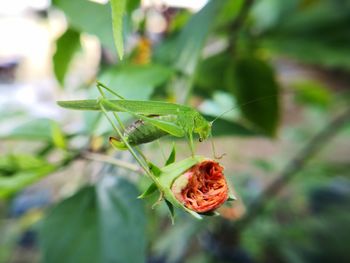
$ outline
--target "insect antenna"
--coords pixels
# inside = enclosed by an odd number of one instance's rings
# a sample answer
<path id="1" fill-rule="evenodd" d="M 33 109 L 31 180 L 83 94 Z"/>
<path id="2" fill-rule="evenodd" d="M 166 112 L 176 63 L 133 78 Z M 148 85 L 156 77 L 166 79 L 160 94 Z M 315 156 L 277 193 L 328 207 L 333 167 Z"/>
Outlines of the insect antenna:
<path id="1" fill-rule="evenodd" d="M 107 86 L 102 83 L 98 81 L 97 82 L 97 86 L 100 90 L 101 86 L 103 88 L 112 94 L 123 100 L 125 99 L 125 98 L 115 92 L 111 89 L 107 87 Z"/>
<path id="2" fill-rule="evenodd" d="M 278 94 L 271 94 L 273 95 L 268 95 L 263 97 L 257 98 L 242 104 L 235 106 L 230 109 L 225 111 L 218 116 L 214 118 L 215 119 L 210 122 L 211 124 L 211 125 L 218 119 L 222 117 L 224 115 L 232 111 L 233 110 L 237 109 L 239 107 L 243 107 L 253 103 L 256 102 L 270 98 L 278 96 Z"/>
<path id="3" fill-rule="evenodd" d="M 235 106 L 230 109 L 225 111 L 218 116 L 213 119 L 215 120 L 210 121 L 210 125 L 212 126 L 215 121 L 220 118 L 224 115 L 239 107 L 243 107 L 252 103 L 263 100 L 268 98 L 275 97 L 278 95 L 276 94 L 272 94 L 274 95 L 270 95 L 254 99 L 243 104 Z M 214 141 L 213 136 L 214 135 L 210 134 L 211 145 L 213 153 L 215 159 L 219 159 L 223 158 L 226 154 L 227 153 L 220 154 L 222 155 L 217 155 L 217 154 Z"/>

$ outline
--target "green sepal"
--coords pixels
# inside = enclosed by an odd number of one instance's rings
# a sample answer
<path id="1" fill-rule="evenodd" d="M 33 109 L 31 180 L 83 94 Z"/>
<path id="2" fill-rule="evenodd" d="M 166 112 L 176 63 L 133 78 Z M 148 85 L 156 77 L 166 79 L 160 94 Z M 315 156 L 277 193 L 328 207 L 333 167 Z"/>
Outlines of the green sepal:
<path id="1" fill-rule="evenodd" d="M 51 125 L 51 132 L 52 140 L 55 146 L 58 148 L 65 150 L 67 149 L 67 142 L 66 137 L 63 132 L 59 126 L 56 122 L 52 122 Z"/>
<path id="2" fill-rule="evenodd" d="M 201 216 L 202 215 L 189 209 L 182 205 L 182 208 L 191 215 L 195 218 L 199 220 L 201 220 L 204 218 Z"/>
<path id="3" fill-rule="evenodd" d="M 169 210 L 171 220 L 172 224 L 173 225 L 174 225 L 174 221 L 175 215 L 174 207 L 172 203 L 165 199 L 165 202 Z"/>
<path id="4" fill-rule="evenodd" d="M 148 197 L 153 194 L 157 189 L 158 191 L 158 188 L 156 184 L 154 183 L 152 183 L 142 194 L 138 196 L 138 199 L 143 199 Z"/>
<path id="5" fill-rule="evenodd" d="M 237 200 L 235 196 L 231 195 L 230 194 L 227 200 L 229 202 L 231 202 Z"/>
<path id="6" fill-rule="evenodd" d="M 169 165 L 175 162 L 176 154 L 175 144 L 173 144 L 173 147 L 171 152 L 165 164 L 165 166 Z"/>
<path id="7" fill-rule="evenodd" d="M 167 189 L 171 189 L 170 188 L 175 179 L 181 175 L 186 171 L 196 164 L 200 162 L 206 158 L 199 156 L 193 156 L 195 157 L 190 157 L 181 161 L 174 163 L 171 164 L 166 166 L 161 169 L 161 174 L 159 180 L 160 185 Z"/>
<path id="8" fill-rule="evenodd" d="M 200 215 L 209 216 L 219 216 L 220 214 L 218 212 L 214 211 L 209 211 L 211 212 L 200 213 Z"/>
<path id="9" fill-rule="evenodd" d="M 236 196 L 233 194 L 231 189 L 229 187 L 228 199 L 226 201 L 230 202 L 235 201 L 237 200 Z"/>
<path id="10" fill-rule="evenodd" d="M 123 142 L 118 139 L 114 137 L 109 137 L 109 141 L 110 143 L 115 149 L 120 150 L 127 150 L 127 148 L 125 144 L 123 143 L 125 142 Z"/>
<path id="11" fill-rule="evenodd" d="M 161 169 L 157 166 L 154 164 L 150 162 L 148 162 L 148 166 L 151 172 L 157 177 L 159 177 L 161 174 Z"/>
<path id="12" fill-rule="evenodd" d="M 162 168 L 160 176 L 158 181 L 162 191 L 163 191 L 164 197 L 167 202 L 169 202 L 175 207 L 181 208 L 193 216 L 198 219 L 202 219 L 201 215 L 187 208 L 180 202 L 176 198 L 171 190 L 171 187 L 175 179 L 180 176 L 189 169 L 196 164 L 204 160 L 206 157 L 199 156 L 195 156 L 183 160 L 178 162 L 175 162 Z"/>

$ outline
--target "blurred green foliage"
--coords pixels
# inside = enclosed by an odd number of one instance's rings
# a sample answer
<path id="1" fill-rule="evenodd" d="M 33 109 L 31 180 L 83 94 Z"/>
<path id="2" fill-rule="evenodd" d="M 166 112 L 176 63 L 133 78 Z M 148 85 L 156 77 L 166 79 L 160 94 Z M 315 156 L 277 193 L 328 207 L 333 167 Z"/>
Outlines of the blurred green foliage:
<path id="1" fill-rule="evenodd" d="M 63 254 L 66 262 L 145 262 L 145 253 L 146 245 L 145 226 L 146 220 L 142 205 L 142 201 L 135 198 L 137 195 L 137 190 L 134 185 L 124 179 L 110 175 L 105 177 L 95 186 L 88 186 L 83 188 L 73 196 L 65 200 L 48 212 L 48 216 L 38 225 L 42 249 L 44 253 L 42 258 L 46 262 L 61 262 Z"/>
<path id="2" fill-rule="evenodd" d="M 338 95 L 321 80 L 309 78 L 294 79 L 286 90 L 280 77 L 281 65 L 280 59 L 325 72 L 341 72 L 349 77 L 350 63 L 350 3 L 345 0 L 266 0 L 254 1 L 210 0 L 202 9 L 195 13 L 180 9 L 141 8 L 138 0 L 126 0 L 125 13 L 115 5 L 118 22 L 113 24 L 110 5 L 86 0 L 54 0 L 48 12 L 60 10 L 67 20 L 67 29 L 56 41 L 56 50 L 52 58 L 54 73 L 64 95 L 76 92 L 95 99 L 97 92 L 82 80 L 79 87 L 66 87 L 66 77 L 78 52 L 85 52 L 80 48 L 83 34 L 96 36 L 100 44 L 100 66 L 94 77 L 127 99 L 148 100 L 152 99 L 183 103 L 197 107 L 210 120 L 232 107 L 234 113 L 230 112 L 217 119 L 213 126 L 213 137 L 223 136 L 228 145 L 232 143 L 231 139 L 242 137 L 250 139 L 261 137 L 272 138 L 289 137 L 291 144 L 299 145 L 341 107 L 348 104 L 346 95 Z M 163 207 L 151 211 L 151 201 L 146 202 L 136 199 L 146 184 L 143 179 L 134 180 L 130 173 L 125 174 L 132 180 L 125 179 L 123 172 L 105 163 L 95 179 L 85 178 L 86 168 L 92 175 L 97 171 L 88 165 L 84 153 L 89 152 L 109 154 L 107 139 L 113 129 L 96 113 L 75 114 L 66 112 L 73 119 L 68 122 L 34 117 L 28 113 L 20 113 L 26 120 L 0 132 L 1 141 L 24 145 L 19 153 L 6 149 L 6 153 L 0 156 L 0 197 L 8 203 L 16 201 L 16 194 L 25 194 L 26 187 L 57 171 L 64 171 L 68 185 L 74 187 L 71 168 L 84 161 L 84 169 L 76 168 L 73 172 L 85 175 L 69 198 L 58 197 L 58 203 L 47 209 L 43 218 L 35 227 L 38 237 L 43 262 L 111 262 L 116 263 L 167 262 L 217 262 L 306 262 L 350 262 L 346 246 L 349 242 L 346 211 L 349 205 L 349 167 L 343 164 L 326 162 L 321 157 L 301 172 L 282 197 L 278 196 L 258 219 L 237 236 L 233 230 L 234 222 L 220 218 L 207 219 L 203 222 L 196 222 L 181 213 L 172 227 Z M 263 188 L 265 177 L 259 178 L 260 174 L 275 174 L 291 155 L 286 153 L 273 159 L 265 158 L 250 160 L 255 170 L 227 174 L 245 203 L 251 201 Z M 296 111 L 286 114 L 282 111 L 290 107 L 290 102 L 282 98 L 283 94 L 291 94 L 306 117 L 316 111 L 318 117 L 311 122 L 282 126 L 281 117 L 292 118 Z M 159 13 L 167 23 L 163 33 L 155 33 L 146 28 L 151 16 L 149 9 Z M 113 38 L 114 27 L 120 56 L 123 42 L 125 46 L 123 62 L 118 60 Z M 0 125 L 17 117 L 2 111 Z M 157 159 L 161 159 L 160 147 L 151 145 L 149 149 Z M 248 3 L 249 12 L 242 20 L 242 11 Z M 10 253 L 3 253 L 2 261 L 7 262 Z M 131 122 L 130 117 L 122 115 L 123 121 Z M 345 178 L 346 183 L 339 183 L 338 177 Z M 324 206 L 325 210 L 317 211 L 316 206 Z M 39 143 L 33 148 L 24 144 Z M 169 145 L 167 138 L 160 144 Z M 241 161 L 239 148 L 237 162 Z"/>

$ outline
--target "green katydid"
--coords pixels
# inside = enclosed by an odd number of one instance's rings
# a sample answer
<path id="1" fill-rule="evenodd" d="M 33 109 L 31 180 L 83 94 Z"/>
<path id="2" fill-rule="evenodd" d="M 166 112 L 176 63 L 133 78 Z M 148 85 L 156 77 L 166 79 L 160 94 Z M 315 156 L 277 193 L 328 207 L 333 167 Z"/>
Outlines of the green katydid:
<path id="1" fill-rule="evenodd" d="M 118 134 L 120 141 L 113 139 L 112 144 L 119 143 L 118 147 L 122 148 L 124 147 L 128 149 L 151 179 L 153 183 L 141 197 L 148 195 L 158 189 L 160 193 L 160 198 L 164 197 L 172 212 L 172 205 L 176 204 L 195 216 L 200 217 L 197 213 L 192 212 L 174 199 L 172 194 L 169 189 L 163 186 L 172 183 L 163 181 L 176 176 L 180 173 L 177 168 L 174 175 L 166 170 L 168 166 L 157 170 L 164 171 L 159 173 L 154 172 L 146 158 L 140 159 L 130 146 L 136 146 L 144 141 L 141 140 L 151 141 L 159 138 L 164 135 L 169 134 L 178 137 L 188 137 L 189 143 L 192 153 L 192 157 L 187 159 L 180 163 L 185 170 L 189 168 L 200 159 L 194 155 L 193 133 L 198 134 L 200 141 L 208 138 L 211 134 L 211 129 L 213 122 L 227 112 L 225 112 L 213 121 L 208 121 L 196 110 L 190 107 L 178 104 L 156 101 L 143 101 L 127 100 L 107 87 L 100 83 L 96 84 L 103 97 L 97 100 L 59 101 L 59 105 L 66 108 L 81 110 L 91 110 L 102 111 L 106 116 Z M 124 128 L 115 112 L 124 112 L 129 113 L 138 118 L 138 121 L 124 131 L 124 136 L 108 116 L 107 111 L 113 112 L 120 125 Z M 101 88 L 104 88 L 119 98 L 118 100 L 108 100 L 104 95 Z M 130 137 L 131 133 L 134 137 L 135 141 Z M 166 176 L 159 176 L 162 174 L 169 174 Z"/>
<path id="2" fill-rule="evenodd" d="M 57 101 L 59 105 L 66 108 L 81 110 L 102 110 L 101 107 L 108 111 L 117 112 L 127 112 L 139 119 L 128 127 L 124 132 L 124 136 L 130 145 L 134 146 L 155 140 L 165 135 L 169 134 L 176 137 L 187 137 L 189 141 L 189 145 L 193 156 L 194 154 L 193 132 L 199 135 L 199 141 L 205 140 L 211 136 L 211 129 L 214 121 L 231 110 L 226 111 L 212 121 L 208 121 L 196 110 L 191 107 L 183 105 L 159 101 L 147 101 L 127 100 L 98 81 L 97 86 L 101 92 L 102 87 L 119 98 L 118 100 L 109 100 L 104 97 L 96 100 Z M 111 143 L 116 147 L 120 149 L 128 149 L 127 145 L 119 138 L 111 137 Z M 247 102 L 243 106 L 262 99 L 277 95 L 271 95 Z M 215 158 L 221 158 L 216 156 L 214 145 L 212 144 Z"/>
<path id="3" fill-rule="evenodd" d="M 194 154 L 193 132 L 194 133 L 198 134 L 200 141 L 207 139 L 211 134 L 211 130 L 212 122 L 208 122 L 198 111 L 188 106 L 160 101 L 146 101 L 126 100 L 100 83 L 98 83 L 98 87 L 103 87 L 121 99 L 117 100 L 108 100 L 104 98 L 100 98 L 99 100 L 87 100 L 65 101 L 58 101 L 59 105 L 66 108 L 81 110 L 101 110 L 101 105 L 106 111 L 121 112 L 128 112 L 144 122 L 152 125 L 158 129 L 152 131 L 160 136 L 154 135 L 154 140 L 166 134 L 172 135 L 176 137 L 186 137 L 189 139 L 189 143 L 191 150 L 193 156 Z M 161 116 L 157 118 L 151 116 Z"/>

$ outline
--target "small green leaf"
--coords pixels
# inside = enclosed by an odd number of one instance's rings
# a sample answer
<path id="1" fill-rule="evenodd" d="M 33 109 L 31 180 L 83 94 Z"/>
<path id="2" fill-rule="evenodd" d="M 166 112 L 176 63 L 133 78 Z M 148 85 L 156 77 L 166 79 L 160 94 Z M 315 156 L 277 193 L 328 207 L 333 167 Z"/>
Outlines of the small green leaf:
<path id="1" fill-rule="evenodd" d="M 53 0 L 54 6 L 62 10 L 67 18 L 70 28 L 82 32 L 87 32 L 85 33 L 96 35 L 99 39 L 104 47 L 108 48 L 109 50 L 114 51 L 114 46 L 112 26 L 112 21 L 110 8 L 108 4 L 102 4 L 91 1 L 85 0 Z"/>
<path id="2" fill-rule="evenodd" d="M 177 45 L 173 46 L 175 47 L 174 54 L 175 64 L 176 68 L 187 74 L 193 74 L 195 70 L 202 51 L 204 45 L 208 35 L 213 26 L 213 21 L 220 12 L 226 1 L 209 1 L 199 12 L 192 16 L 188 23 L 183 29 L 177 39 Z"/>
<path id="3" fill-rule="evenodd" d="M 110 143 L 115 149 L 120 150 L 126 150 L 127 148 L 124 143 L 120 140 L 114 137 L 110 137 L 109 140 Z"/>
<path id="4" fill-rule="evenodd" d="M 18 172 L 36 170 L 34 169 L 39 169 L 44 166 L 47 165 L 47 161 L 39 157 L 27 154 L 8 154 L 10 155 L 5 155 L 0 157 L 0 176 L 10 176 L 14 173 Z"/>
<path id="5" fill-rule="evenodd" d="M 80 33 L 68 27 L 68 30 L 60 36 L 56 43 L 56 51 L 53 57 L 53 64 L 55 76 L 59 83 L 63 86 L 66 73 L 67 73 L 70 63 L 73 58 L 75 53 L 79 50 L 80 46 Z"/>
<path id="6" fill-rule="evenodd" d="M 31 184 L 54 171 L 56 168 L 55 166 L 46 163 L 39 168 L 35 169 L 27 170 L 20 171 L 16 173 L 9 177 L 7 176 L 0 176 L 0 198 L 4 198 L 9 196 Z"/>
<path id="7" fill-rule="evenodd" d="M 110 0 L 110 1 L 112 13 L 113 36 L 118 55 L 121 60 L 123 59 L 124 52 L 123 33 L 123 18 L 126 7 L 126 0 Z"/>
<path id="8" fill-rule="evenodd" d="M 172 203 L 166 200 L 165 201 L 165 202 L 169 210 L 170 215 L 172 223 L 173 224 L 174 224 L 174 220 L 175 214 L 174 207 Z"/>
<path id="9" fill-rule="evenodd" d="M 165 164 L 165 166 L 166 166 L 175 162 L 176 154 L 175 144 L 173 144 L 172 150 Z"/>
<path id="10" fill-rule="evenodd" d="M 3 134 L 0 134 L 0 138 L 10 139 L 29 140 L 33 140 L 52 141 L 52 137 L 51 128 L 54 121 L 45 118 L 41 118 L 39 119 L 35 119 L 22 123 L 15 127 L 11 130 L 10 131 Z"/>
<path id="11" fill-rule="evenodd" d="M 202 96 L 206 94 L 209 98 L 215 91 L 222 90 L 228 91 L 230 83 L 228 82 L 228 78 L 225 77 L 229 74 L 233 74 L 229 72 L 229 66 L 232 60 L 232 55 L 228 52 L 224 52 L 211 56 L 201 61 L 198 66 L 195 76 L 195 82 L 194 91 Z M 225 73 L 228 72 L 228 74 Z"/>
<path id="12" fill-rule="evenodd" d="M 56 147 L 62 149 L 66 149 L 67 144 L 65 136 L 62 131 L 60 127 L 57 123 L 52 123 L 51 129 L 52 137 L 53 142 Z"/>
<path id="13" fill-rule="evenodd" d="M 139 199 L 143 199 L 148 197 L 153 194 L 157 189 L 158 191 L 158 186 L 157 188 L 156 184 L 152 183 L 140 196 L 138 196 Z"/>
<path id="14" fill-rule="evenodd" d="M 209 211 L 211 212 L 200 213 L 201 215 L 206 216 L 219 216 L 220 214 L 218 212 L 214 211 Z"/>
<path id="15" fill-rule="evenodd" d="M 165 41 L 158 46 L 154 53 L 154 58 L 167 64 L 171 64 L 179 71 L 187 75 L 192 75 L 196 71 L 197 65 L 202 53 L 202 50 L 209 34 L 215 25 L 215 20 L 222 10 L 222 9 L 229 0 L 223 0 L 219 1 L 210 1 L 198 12 L 191 16 L 188 22 L 176 36 Z"/>
<path id="16" fill-rule="evenodd" d="M 231 202 L 237 200 L 237 198 L 231 193 L 229 193 L 229 197 L 228 197 L 227 201 Z"/>
<path id="17" fill-rule="evenodd" d="M 257 135 L 257 132 L 256 132 L 252 129 L 247 128 L 247 127 L 240 123 L 233 121 L 223 119 L 219 118 L 214 123 L 212 127 L 212 134 L 214 137 L 221 136 L 253 136 Z M 208 117 L 208 119 L 214 117 L 212 116 Z"/>
<path id="18" fill-rule="evenodd" d="M 226 200 L 229 202 L 235 201 L 236 199 L 230 197 Z"/>
<path id="19" fill-rule="evenodd" d="M 154 164 L 150 162 L 149 161 L 148 165 L 151 172 L 157 177 L 159 177 L 161 173 L 161 171 L 159 167 L 158 167 Z"/>
<path id="20" fill-rule="evenodd" d="M 330 90 L 320 82 L 315 80 L 299 80 L 291 85 L 295 90 L 295 98 L 298 103 L 311 105 L 316 106 L 322 108 L 326 108 L 331 104 L 332 100 L 332 94 Z"/>
<path id="21" fill-rule="evenodd" d="M 133 12 L 131 11 L 134 11 L 139 5 L 140 7 L 140 1 L 142 0 L 127 0 L 126 7 L 127 11 L 129 14 Z"/>

